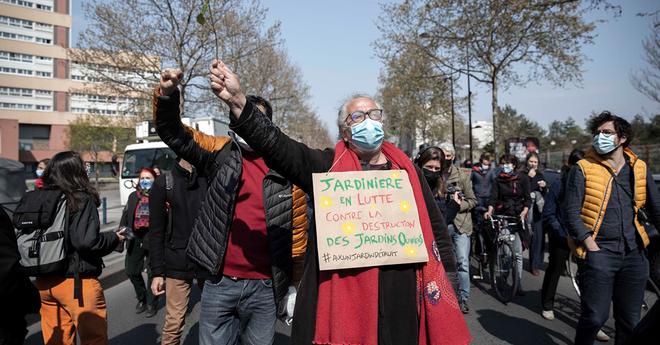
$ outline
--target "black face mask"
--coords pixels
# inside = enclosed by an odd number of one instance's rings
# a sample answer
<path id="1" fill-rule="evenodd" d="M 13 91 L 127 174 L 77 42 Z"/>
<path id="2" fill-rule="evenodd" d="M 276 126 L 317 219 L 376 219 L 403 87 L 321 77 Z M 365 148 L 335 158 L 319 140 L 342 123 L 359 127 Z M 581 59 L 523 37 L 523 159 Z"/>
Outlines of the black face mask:
<path id="1" fill-rule="evenodd" d="M 453 164 L 454 161 L 451 159 L 445 159 L 444 164 L 445 162 L 444 166 L 446 171 L 448 171 Z"/>
<path id="2" fill-rule="evenodd" d="M 438 184 L 438 180 L 440 179 L 442 175 L 442 171 L 434 171 L 436 172 L 427 169 L 423 169 L 423 173 L 426 180 L 429 185 L 430 188 L 432 189 L 436 188 Z"/>

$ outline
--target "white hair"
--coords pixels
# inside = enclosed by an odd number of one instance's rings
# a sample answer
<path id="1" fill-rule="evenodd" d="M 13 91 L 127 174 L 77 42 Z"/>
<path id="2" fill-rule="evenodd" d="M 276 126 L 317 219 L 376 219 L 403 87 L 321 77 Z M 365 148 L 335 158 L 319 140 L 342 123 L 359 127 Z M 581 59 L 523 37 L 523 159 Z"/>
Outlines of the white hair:
<path id="1" fill-rule="evenodd" d="M 443 152 L 453 155 L 455 155 L 455 151 L 454 147 L 451 143 L 445 142 L 446 143 L 441 143 L 439 146 L 439 148 L 443 150 Z"/>
<path id="2" fill-rule="evenodd" d="M 347 107 L 349 103 L 356 99 L 361 98 L 365 98 L 371 100 L 375 103 L 377 108 L 382 109 L 381 105 L 371 96 L 366 94 L 358 93 L 354 93 L 345 99 L 340 107 L 338 112 L 337 123 L 340 137 L 344 131 L 350 127 L 346 123 L 346 118 L 349 116 Z M 383 111 L 382 122 L 385 118 L 385 113 Z"/>

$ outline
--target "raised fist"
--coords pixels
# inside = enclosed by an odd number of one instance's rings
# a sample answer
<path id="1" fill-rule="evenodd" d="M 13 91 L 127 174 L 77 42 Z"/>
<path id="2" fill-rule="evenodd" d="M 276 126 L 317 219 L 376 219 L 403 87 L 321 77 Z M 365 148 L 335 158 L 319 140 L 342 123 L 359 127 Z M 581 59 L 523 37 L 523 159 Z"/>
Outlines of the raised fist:
<path id="1" fill-rule="evenodd" d="M 211 88 L 214 94 L 224 102 L 232 109 L 232 112 L 242 109 L 245 104 L 245 95 L 241 89 L 240 82 L 237 75 L 232 72 L 220 59 L 214 59 L 211 66 L 211 74 L 210 78 L 211 82 Z M 235 115 L 237 116 L 241 114 L 240 113 Z"/>
<path id="2" fill-rule="evenodd" d="M 161 72 L 160 87 L 161 91 L 163 95 L 168 96 L 172 94 L 180 82 L 183 76 L 183 72 L 177 68 L 176 69 L 172 68 L 167 68 Z"/>

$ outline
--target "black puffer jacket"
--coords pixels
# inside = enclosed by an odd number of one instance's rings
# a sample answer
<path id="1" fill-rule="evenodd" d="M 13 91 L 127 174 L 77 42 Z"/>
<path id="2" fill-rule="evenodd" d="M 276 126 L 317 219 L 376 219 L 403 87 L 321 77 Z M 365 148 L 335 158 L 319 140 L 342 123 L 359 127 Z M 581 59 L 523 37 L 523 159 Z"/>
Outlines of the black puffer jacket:
<path id="1" fill-rule="evenodd" d="M 278 171 L 313 198 L 312 173 L 328 172 L 334 160 L 335 153 L 333 149 L 314 150 L 288 137 L 254 106 L 249 98 L 239 120 L 232 118 L 231 128 L 244 138 L 249 145 L 262 154 L 268 166 Z M 299 287 L 294 314 L 292 336 L 292 344 L 310 344 L 314 338 L 319 281 L 319 272 L 317 254 L 315 222 L 310 222 L 309 243 L 302 281 Z M 452 282 L 456 287 L 456 263 L 453 251 L 453 246 L 443 217 L 436 205 L 432 194 L 421 171 L 417 168 L 418 178 L 422 183 L 425 202 L 444 269 Z M 388 290 L 386 286 L 395 286 L 396 284 L 379 284 L 378 290 L 379 296 L 385 295 L 408 302 L 404 311 L 416 313 L 415 297 L 414 265 L 395 265 L 401 272 L 391 272 L 389 267 L 381 268 L 379 279 L 393 279 L 401 282 L 411 280 L 413 285 L 401 284 L 412 290 Z M 398 314 L 392 319 L 388 319 L 395 313 L 387 313 L 379 307 L 379 333 L 382 325 L 390 325 L 403 322 Z M 415 333 L 417 325 L 413 321 Z M 383 275 L 384 270 L 388 273 Z"/>
<path id="2" fill-rule="evenodd" d="M 179 92 L 175 91 L 171 96 L 159 96 L 157 100 L 156 121 L 157 132 L 163 141 L 180 156 L 195 166 L 207 176 L 209 186 L 198 216 L 195 220 L 187 252 L 189 257 L 212 275 L 220 275 L 227 247 L 229 232 L 231 228 L 242 169 L 242 157 L 238 143 L 234 139 L 217 151 L 207 150 L 197 142 L 191 133 L 182 126 L 179 114 Z M 272 171 L 263 179 L 264 207 L 266 211 L 266 221 L 275 299 L 278 305 L 286 293 L 291 282 L 292 260 L 292 238 L 291 227 L 293 214 L 292 209 L 292 184 Z"/>
<path id="3" fill-rule="evenodd" d="M 155 181 L 150 193 L 150 200 L 149 204 L 150 214 L 149 246 L 151 271 L 154 276 L 188 280 L 195 277 L 195 266 L 186 255 L 186 250 L 192 232 L 193 222 L 197 215 L 207 190 L 206 178 L 197 174 L 195 170 L 189 172 L 176 163 L 171 172 L 162 173 Z M 167 174 L 171 175 L 171 200 L 168 196 L 166 186 Z M 168 233 L 168 203 L 169 210 L 172 214 L 172 222 L 171 233 Z"/>

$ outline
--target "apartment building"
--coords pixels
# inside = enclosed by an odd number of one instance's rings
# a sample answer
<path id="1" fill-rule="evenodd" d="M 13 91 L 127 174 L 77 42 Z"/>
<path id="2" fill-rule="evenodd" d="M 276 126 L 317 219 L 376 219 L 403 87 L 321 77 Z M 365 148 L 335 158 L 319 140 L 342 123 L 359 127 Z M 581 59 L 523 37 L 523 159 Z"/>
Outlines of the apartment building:
<path id="1" fill-rule="evenodd" d="M 89 114 L 102 116 L 135 115 L 139 104 L 146 104 L 145 100 L 129 93 L 118 94 L 89 86 L 99 81 L 89 70 L 98 70 L 98 64 L 94 68 L 71 60 L 70 37 L 72 22 L 70 0 L 0 0 L 0 156 L 21 161 L 26 165 L 26 171 L 30 173 L 39 160 L 51 157 L 58 152 L 69 148 L 68 124 L 81 115 Z M 111 155 L 107 152 L 100 156 L 102 161 L 110 161 Z M 135 75 L 136 84 L 143 79 Z M 130 72 L 123 76 L 131 78 Z M 103 68 L 116 69 L 110 66 Z M 104 63 L 100 58 L 99 64 Z"/>

